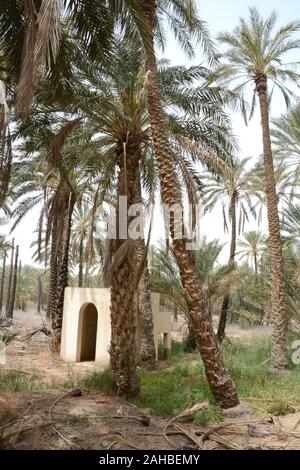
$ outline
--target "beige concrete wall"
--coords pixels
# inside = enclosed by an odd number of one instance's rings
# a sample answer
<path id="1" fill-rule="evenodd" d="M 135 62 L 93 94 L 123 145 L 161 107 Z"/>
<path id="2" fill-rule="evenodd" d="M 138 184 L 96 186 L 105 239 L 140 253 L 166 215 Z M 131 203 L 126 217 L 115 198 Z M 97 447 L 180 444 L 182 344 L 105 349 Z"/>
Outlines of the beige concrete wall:
<path id="1" fill-rule="evenodd" d="M 165 333 L 167 336 L 165 337 L 166 347 L 170 352 L 171 346 L 171 328 L 172 324 L 171 317 L 171 312 L 165 311 L 160 310 L 160 294 L 156 293 L 152 293 L 151 298 L 153 318 L 154 328 L 154 338 L 156 354 L 156 360 L 158 357 L 158 347 L 159 341 L 161 334 Z"/>
<path id="2" fill-rule="evenodd" d="M 109 350 L 111 334 L 110 313 L 110 290 L 102 288 L 73 288 L 69 287 L 65 290 L 63 323 L 62 328 L 61 355 L 62 359 L 69 362 L 79 362 L 81 358 L 82 333 L 84 309 L 90 303 L 94 304 L 98 312 L 97 335 L 96 343 L 95 362 L 104 368 L 108 367 L 110 362 L 108 349 Z M 171 312 L 160 311 L 159 305 L 160 299 L 160 295 L 153 292 L 151 296 L 152 302 L 154 329 L 154 335 L 156 351 L 156 358 L 158 353 L 158 345 L 160 333 L 166 333 L 165 340 L 166 347 L 170 349 L 171 345 Z"/>
<path id="3" fill-rule="evenodd" d="M 97 309 L 98 313 L 97 336 L 96 345 L 95 362 L 104 367 L 108 367 L 110 360 L 108 350 L 109 349 L 111 333 L 110 316 L 110 289 L 80 288 L 72 288 L 68 287 L 65 291 L 63 323 L 62 329 L 61 356 L 65 361 L 72 362 L 79 362 L 81 353 L 81 337 L 83 322 L 83 315 L 85 306 L 89 303 L 93 303 Z"/>

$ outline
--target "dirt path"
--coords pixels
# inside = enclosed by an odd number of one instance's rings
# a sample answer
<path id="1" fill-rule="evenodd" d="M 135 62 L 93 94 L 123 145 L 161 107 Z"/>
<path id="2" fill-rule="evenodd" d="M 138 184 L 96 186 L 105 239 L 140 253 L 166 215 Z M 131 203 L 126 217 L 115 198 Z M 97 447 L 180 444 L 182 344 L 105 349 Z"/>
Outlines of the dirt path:
<path id="1" fill-rule="evenodd" d="M 15 318 L 15 322 L 11 330 L 18 333 L 18 338 L 7 347 L 6 353 L 7 363 L 0 366 L 0 371 L 7 372 L 22 371 L 28 381 L 36 382 L 39 391 L 0 394 L 0 446 L 12 449 L 147 449 L 167 450 L 172 448 L 181 449 L 289 449 L 300 448 L 300 412 L 277 418 L 269 416 L 258 416 L 248 407 L 243 407 L 224 413 L 224 422 L 202 428 L 196 426 L 190 422 L 172 421 L 154 416 L 148 416 L 147 411 L 114 396 L 108 396 L 88 390 L 80 390 L 80 396 L 67 395 L 72 390 L 64 388 L 67 382 L 71 388 L 78 383 L 78 379 L 98 369 L 94 363 L 67 364 L 49 352 L 49 339 L 40 332 L 28 341 L 25 336 L 33 329 L 42 326 L 41 316 L 18 312 Z M 240 330 L 230 326 L 229 332 L 231 337 L 239 337 L 250 341 L 254 331 Z M 256 328 L 255 335 L 259 334 Z M 262 329 L 262 334 L 267 333 Z"/>
<path id="2" fill-rule="evenodd" d="M 186 422 L 168 420 L 148 415 L 133 405 L 120 399 L 82 389 L 80 396 L 70 396 L 60 390 L 48 390 L 27 394 L 20 393 L 6 396 L 3 401 L 7 407 L 11 406 L 14 413 L 1 418 L 0 430 L 2 434 L 0 441 L 2 447 L 13 449 L 139 449 L 147 450 L 154 449 L 162 450 L 175 449 L 185 450 L 190 449 L 230 449 L 234 450 L 249 449 L 300 449 L 300 413 L 278 418 L 268 416 L 258 417 L 248 410 L 235 414 L 226 412 L 224 422 L 202 428 Z"/>
<path id="3" fill-rule="evenodd" d="M 72 363 L 72 364 L 62 361 L 58 355 L 51 354 L 49 350 L 49 338 L 43 333 L 38 333 L 29 340 L 26 337 L 30 332 L 43 326 L 43 321 L 40 315 L 24 312 L 16 312 L 13 326 L 9 330 L 18 334 L 17 338 L 8 345 L 6 349 L 6 364 L 0 366 L 1 370 L 20 371 L 29 376 L 36 382 L 44 386 L 52 388 L 62 386 L 67 382 L 75 381 L 80 377 L 102 369 L 92 362 Z"/>

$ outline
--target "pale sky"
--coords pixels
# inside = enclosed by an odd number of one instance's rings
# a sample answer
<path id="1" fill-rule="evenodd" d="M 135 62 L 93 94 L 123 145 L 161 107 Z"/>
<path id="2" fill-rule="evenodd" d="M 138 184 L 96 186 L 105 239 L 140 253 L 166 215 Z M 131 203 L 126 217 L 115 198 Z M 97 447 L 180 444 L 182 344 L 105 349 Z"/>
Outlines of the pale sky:
<path id="1" fill-rule="evenodd" d="M 256 6 L 264 16 L 268 16 L 274 8 L 278 14 L 278 26 L 300 17 L 300 5 L 299 0 L 267 0 L 252 2 L 248 0 L 195 0 L 200 6 L 200 15 L 207 23 L 213 38 L 219 31 L 232 31 L 237 24 L 240 16 L 248 17 L 248 6 Z M 240 158 L 251 157 L 255 161 L 262 151 L 260 120 L 257 112 L 249 125 L 245 126 L 243 119 L 237 114 L 233 115 L 233 122 L 234 132 L 238 138 L 240 149 Z M 38 217 L 38 210 L 32 210 L 15 231 L 13 235 L 20 246 L 20 257 L 24 265 L 32 263 L 31 257 L 32 251 L 30 247 L 31 241 L 36 237 L 32 233 L 36 228 Z M 201 222 L 201 234 L 207 235 L 208 239 L 218 238 L 224 241 L 228 241 L 228 236 L 224 235 L 222 216 L 220 208 L 216 208 L 213 213 L 204 217 Z M 172 65 L 186 65 L 203 62 L 202 54 L 200 50 L 193 61 L 189 61 L 179 48 L 175 40 L 171 36 L 163 56 L 168 58 Z M 285 111 L 284 101 L 278 96 L 274 95 L 272 100 L 271 117 L 275 117 Z M 225 262 L 228 256 L 229 247 L 225 246 L 220 261 Z M 256 229 L 257 223 L 251 222 L 245 229 Z M 156 218 L 153 232 L 162 223 Z M 265 222 L 262 227 L 266 227 Z"/>

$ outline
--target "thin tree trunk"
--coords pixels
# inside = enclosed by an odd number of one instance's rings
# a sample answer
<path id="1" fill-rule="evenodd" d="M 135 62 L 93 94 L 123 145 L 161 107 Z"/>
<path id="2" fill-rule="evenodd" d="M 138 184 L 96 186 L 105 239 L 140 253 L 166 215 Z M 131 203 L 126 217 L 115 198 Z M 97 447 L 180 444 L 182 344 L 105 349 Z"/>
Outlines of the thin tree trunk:
<path id="1" fill-rule="evenodd" d="M 257 259 L 257 255 L 254 251 L 254 267 L 256 277 L 258 273 L 258 264 Z"/>
<path id="2" fill-rule="evenodd" d="M 79 253 L 79 263 L 78 280 L 78 287 L 82 287 L 83 285 L 83 236 L 82 234 L 80 238 Z"/>
<path id="3" fill-rule="evenodd" d="M 265 179 L 265 188 L 267 200 L 267 210 L 269 230 L 269 250 L 271 259 L 272 275 L 271 297 L 272 313 L 272 345 L 271 366 L 275 369 L 282 369 L 286 368 L 288 363 L 287 354 L 286 336 L 287 332 L 287 314 L 285 294 L 284 266 L 278 209 L 278 202 L 271 145 L 269 123 L 269 108 L 267 92 L 267 78 L 261 75 L 256 82 L 260 105 L 262 129 Z"/>
<path id="4" fill-rule="evenodd" d="M 130 136 L 128 136 L 126 150 L 126 154 L 120 151 L 119 160 L 119 169 L 117 191 L 117 199 L 116 220 L 117 226 L 116 249 L 114 256 L 113 266 L 111 278 L 111 335 L 110 358 L 118 393 L 126 397 L 139 395 L 140 387 L 140 382 L 137 372 L 137 354 L 136 331 L 137 325 L 135 272 L 136 258 L 135 248 L 136 244 L 134 240 L 129 239 L 123 240 L 120 231 L 120 209 L 119 204 L 121 196 L 127 196 L 125 228 L 128 238 L 128 228 L 131 218 L 127 216 L 127 210 L 134 201 L 134 197 L 137 183 L 139 162 L 139 148 L 130 143 Z"/>
<path id="5" fill-rule="evenodd" d="M 0 296 L 0 316 L 2 313 L 3 302 L 4 288 L 5 277 L 6 263 L 6 249 L 3 254 L 3 258 L 2 271 L 1 279 Z"/>
<path id="6" fill-rule="evenodd" d="M 47 316 L 46 314 L 47 319 L 52 321 L 53 316 L 55 315 L 55 311 L 57 291 L 57 236 L 58 220 L 56 215 L 55 215 L 52 223 L 51 242 L 50 265 L 50 270 L 49 289 L 47 311 Z"/>
<path id="7" fill-rule="evenodd" d="M 230 247 L 229 266 L 231 267 L 234 265 L 236 249 L 236 238 L 237 234 L 236 225 L 236 200 L 237 196 L 235 191 L 234 191 L 231 198 L 230 212 L 231 214 L 231 242 Z M 230 300 L 229 294 L 226 294 L 223 299 L 221 310 L 220 318 L 217 333 L 217 338 L 220 343 L 222 342 L 225 336 L 225 331 L 227 319 L 228 311 Z"/>
<path id="8" fill-rule="evenodd" d="M 176 304 L 174 304 L 173 309 L 173 313 L 174 323 L 177 323 L 178 321 L 178 308 Z"/>
<path id="9" fill-rule="evenodd" d="M 151 294 L 149 283 L 149 277 L 148 262 L 146 258 L 144 269 L 140 281 L 138 291 L 138 307 L 139 313 L 140 335 L 140 359 L 143 366 L 150 370 L 155 368 L 156 364 L 156 357 L 154 337 L 154 330 L 152 309 Z M 141 240 L 143 243 L 145 249 L 144 240 Z"/>
<path id="10" fill-rule="evenodd" d="M 39 314 L 41 312 L 42 302 L 42 282 L 40 274 L 38 276 L 38 295 L 37 310 Z"/>
<path id="11" fill-rule="evenodd" d="M 138 319 L 140 334 L 140 345 L 139 358 L 142 365 L 150 370 L 154 369 L 156 365 L 156 354 L 154 336 L 154 329 L 152 307 L 151 293 L 149 281 L 149 277 L 148 256 L 145 256 L 145 252 L 146 248 L 143 230 L 143 227 L 140 227 L 140 237 L 136 242 L 136 263 L 138 267 L 142 263 L 144 263 L 143 270 L 139 284 L 137 295 L 137 301 Z M 139 173 L 135 195 L 135 203 L 142 206 L 142 197 L 140 175 Z"/>
<path id="12" fill-rule="evenodd" d="M 88 259 L 86 262 L 85 268 L 84 283 L 84 287 L 89 287 L 89 268 Z"/>
<path id="13" fill-rule="evenodd" d="M 18 268 L 18 263 L 19 247 L 17 244 L 15 254 L 15 260 L 14 264 L 12 280 L 11 295 L 10 299 L 8 312 L 7 317 L 12 320 L 13 318 L 14 309 L 16 293 L 17 284 Z"/>
<path id="14" fill-rule="evenodd" d="M 22 263 L 20 259 L 19 263 L 18 272 L 18 278 L 19 282 L 17 283 L 16 294 L 16 298 L 15 305 L 16 303 L 16 308 L 20 310 L 24 310 L 22 308 L 22 300 L 20 290 L 20 283 L 22 267 Z"/>
<path id="15" fill-rule="evenodd" d="M 51 337 L 50 348 L 53 353 L 58 353 L 60 350 L 61 338 L 62 322 L 63 318 L 64 296 L 65 289 L 68 284 L 68 272 L 69 250 L 71 230 L 73 209 L 74 209 L 75 201 L 73 195 L 70 195 L 69 201 L 67 205 L 65 217 L 64 232 L 61 241 L 57 256 L 58 260 L 57 269 L 57 283 L 55 313 L 51 320 L 52 320 L 52 333 Z"/>
<path id="16" fill-rule="evenodd" d="M 225 408 L 232 407 L 239 403 L 235 385 L 224 365 L 222 356 L 213 328 L 212 322 L 208 312 L 206 299 L 202 291 L 196 271 L 194 253 L 186 249 L 186 240 L 174 237 L 174 218 L 170 218 L 170 230 L 173 241 L 173 250 L 179 267 L 181 279 L 185 294 L 185 299 L 188 306 L 191 325 L 204 365 L 207 378 L 212 391 L 217 401 Z M 161 192 L 163 203 L 170 207 L 174 204 L 181 204 L 181 197 L 179 189 L 176 183 L 177 179 L 174 167 L 174 157 L 169 142 L 169 137 L 162 103 L 160 86 L 158 81 L 155 55 L 149 53 L 147 58 L 148 80 L 148 107 L 153 140 L 161 185 Z M 148 0 L 144 5 L 145 17 L 148 21 L 149 29 L 148 42 L 154 47 L 154 31 L 156 27 L 156 5 L 155 0 Z"/>
<path id="17" fill-rule="evenodd" d="M 10 267 L 8 279 L 6 298 L 6 316 L 8 316 L 9 307 L 10 303 L 11 293 L 12 286 L 13 272 L 14 254 L 14 240 L 13 238 L 12 243 L 11 254 Z"/>

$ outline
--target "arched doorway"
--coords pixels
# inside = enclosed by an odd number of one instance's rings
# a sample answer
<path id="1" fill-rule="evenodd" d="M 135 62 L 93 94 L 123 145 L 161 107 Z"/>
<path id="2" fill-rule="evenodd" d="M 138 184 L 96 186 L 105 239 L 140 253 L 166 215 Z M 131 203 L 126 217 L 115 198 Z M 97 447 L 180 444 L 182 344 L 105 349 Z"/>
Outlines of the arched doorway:
<path id="1" fill-rule="evenodd" d="M 81 340 L 80 357 L 80 361 L 94 361 L 95 359 L 96 348 L 97 330 L 98 314 L 97 309 L 94 304 L 88 302 L 83 308 L 83 312 Z"/>

